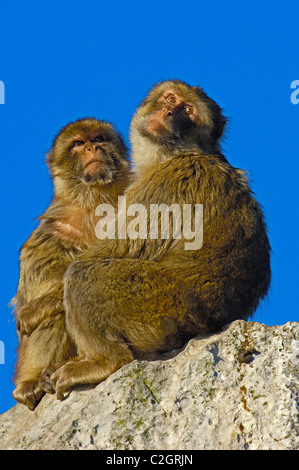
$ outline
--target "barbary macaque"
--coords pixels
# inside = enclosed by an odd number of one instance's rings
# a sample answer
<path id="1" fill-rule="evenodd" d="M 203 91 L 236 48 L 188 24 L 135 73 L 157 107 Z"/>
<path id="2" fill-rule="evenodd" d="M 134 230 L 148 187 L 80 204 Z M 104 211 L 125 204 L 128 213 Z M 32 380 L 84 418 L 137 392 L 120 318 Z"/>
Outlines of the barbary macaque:
<path id="1" fill-rule="evenodd" d="M 13 397 L 33 411 L 45 392 L 38 384 L 41 372 L 53 363 L 61 362 L 76 354 L 76 348 L 66 331 L 63 301 L 63 276 L 68 266 L 77 259 L 97 240 L 95 232 L 96 221 L 95 208 L 103 202 L 108 202 L 113 206 L 117 204 L 118 195 L 122 194 L 131 180 L 131 172 L 128 161 L 126 147 L 121 137 L 109 123 L 91 118 L 86 118 L 71 123 L 62 129 L 54 141 L 53 146 L 47 157 L 47 161 L 54 184 L 54 199 L 44 214 L 39 217 L 40 223 L 21 248 L 19 284 L 15 298 L 15 311 L 19 341 Z"/>
<path id="2" fill-rule="evenodd" d="M 202 89 L 176 80 L 158 83 L 150 92 L 133 117 L 131 127 L 132 161 L 138 176 L 136 181 L 125 193 L 127 206 L 141 204 L 150 212 L 151 204 L 179 205 L 183 213 L 184 204 L 194 209 L 196 204 L 203 206 L 203 242 L 200 249 L 185 249 L 185 238 L 174 238 L 173 217 L 169 217 L 169 239 L 146 237 L 141 238 L 118 237 L 114 240 L 99 241 L 80 260 L 71 264 L 64 277 L 64 298 L 67 331 L 78 349 L 78 357 L 44 371 L 43 380 L 49 390 L 56 392 L 57 398 L 62 399 L 76 384 L 99 383 L 119 368 L 133 360 L 182 347 L 190 338 L 219 331 L 224 325 L 237 319 L 247 319 L 267 293 L 270 281 L 270 247 L 262 210 L 252 194 L 244 172 L 230 165 L 222 153 L 219 142 L 226 122 L 221 109 Z"/>

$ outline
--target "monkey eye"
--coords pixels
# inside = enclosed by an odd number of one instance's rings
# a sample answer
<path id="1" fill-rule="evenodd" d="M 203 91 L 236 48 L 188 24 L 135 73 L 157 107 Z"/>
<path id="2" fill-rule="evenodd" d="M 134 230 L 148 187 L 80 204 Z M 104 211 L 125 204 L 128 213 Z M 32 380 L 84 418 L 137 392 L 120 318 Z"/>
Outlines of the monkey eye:
<path id="1" fill-rule="evenodd" d="M 104 136 L 100 135 L 94 138 L 92 142 L 101 143 L 103 143 L 105 140 Z"/>
<path id="2" fill-rule="evenodd" d="M 72 145 L 73 148 L 79 146 L 86 144 L 84 143 L 86 142 L 82 141 L 76 140 L 78 141 L 74 141 Z"/>
<path id="3" fill-rule="evenodd" d="M 185 112 L 189 115 L 191 115 L 193 112 L 193 107 L 188 105 L 184 107 Z"/>
<path id="4" fill-rule="evenodd" d="M 166 98 L 167 101 L 171 103 L 175 103 L 176 102 L 176 98 L 175 95 L 172 94 L 170 95 Z"/>

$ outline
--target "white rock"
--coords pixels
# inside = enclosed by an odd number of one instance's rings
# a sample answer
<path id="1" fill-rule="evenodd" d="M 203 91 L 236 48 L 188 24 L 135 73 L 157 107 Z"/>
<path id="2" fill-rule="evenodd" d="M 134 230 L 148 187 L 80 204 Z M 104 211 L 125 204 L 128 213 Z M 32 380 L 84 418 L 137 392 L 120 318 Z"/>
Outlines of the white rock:
<path id="1" fill-rule="evenodd" d="M 182 352 L 167 360 L 134 362 L 122 368 L 101 384 L 92 389 L 73 391 L 67 399 L 60 403 L 54 396 L 46 395 L 34 412 L 18 404 L 0 416 L 0 449 L 147 449 L 151 450 L 242 449 L 274 450 L 283 449 L 299 449 L 299 323 L 295 322 L 270 327 L 254 322 L 236 321 L 218 334 L 202 339 L 196 338 L 191 340 Z M 254 355 L 246 357 L 250 362 L 243 362 L 247 350 L 252 350 Z"/>

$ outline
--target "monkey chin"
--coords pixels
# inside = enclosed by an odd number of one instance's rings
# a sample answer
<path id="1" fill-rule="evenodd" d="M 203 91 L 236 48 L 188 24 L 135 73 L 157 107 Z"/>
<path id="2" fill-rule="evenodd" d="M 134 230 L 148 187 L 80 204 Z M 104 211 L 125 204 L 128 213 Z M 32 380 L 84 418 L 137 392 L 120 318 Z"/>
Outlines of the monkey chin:
<path id="1" fill-rule="evenodd" d="M 111 169 L 103 171 L 95 172 L 85 172 L 82 179 L 82 182 L 87 185 L 97 185 L 95 184 L 101 185 L 105 185 L 111 183 L 113 180 L 114 173 Z"/>
<path id="2" fill-rule="evenodd" d="M 84 184 L 91 185 L 97 184 L 104 185 L 108 184 L 112 182 L 114 178 L 113 177 L 116 169 L 112 166 L 104 164 L 97 160 L 91 160 L 85 167 L 83 171 L 83 175 L 82 180 Z"/>

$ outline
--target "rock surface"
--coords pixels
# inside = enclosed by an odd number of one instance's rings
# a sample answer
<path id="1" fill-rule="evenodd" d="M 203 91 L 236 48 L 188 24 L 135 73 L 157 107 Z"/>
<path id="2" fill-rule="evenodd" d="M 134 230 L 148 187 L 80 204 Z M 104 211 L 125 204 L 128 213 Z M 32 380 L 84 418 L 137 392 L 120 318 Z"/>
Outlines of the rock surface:
<path id="1" fill-rule="evenodd" d="M 236 321 L 219 333 L 204 339 L 195 338 L 180 352 L 170 359 L 146 362 L 135 361 L 116 372 L 103 383 L 92 389 L 73 391 L 68 398 L 59 403 L 54 396 L 46 395 L 34 412 L 18 404 L 0 416 L 0 449 L 148 449 L 152 450 L 241 449 L 275 450 L 282 449 L 299 449 L 299 322 L 289 322 L 282 326 L 267 326 L 254 322 Z"/>

